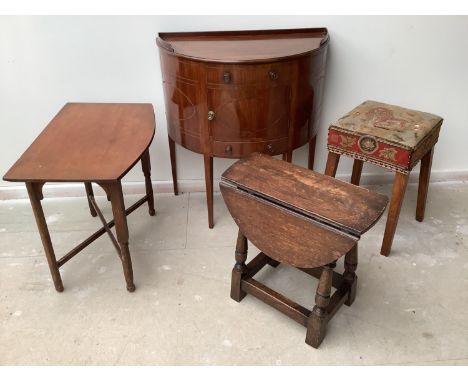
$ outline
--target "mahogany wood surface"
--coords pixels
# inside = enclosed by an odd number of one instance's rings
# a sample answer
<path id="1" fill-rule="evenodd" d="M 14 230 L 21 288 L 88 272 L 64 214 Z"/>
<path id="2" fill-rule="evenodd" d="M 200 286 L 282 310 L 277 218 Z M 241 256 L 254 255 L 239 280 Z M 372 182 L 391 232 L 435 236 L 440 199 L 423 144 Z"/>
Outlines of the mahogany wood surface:
<path id="1" fill-rule="evenodd" d="M 138 160 L 151 143 L 155 132 L 155 118 L 152 104 L 125 104 L 67 103 L 4 176 L 5 181 L 46 181 L 50 182 L 91 181 L 107 181 L 121 179 Z"/>
<path id="2" fill-rule="evenodd" d="M 255 153 L 246 158 L 242 159 L 225 171 L 222 176 L 222 181 L 232 183 L 238 187 L 255 193 L 312 218 L 354 235 L 359 236 L 372 227 L 382 214 L 389 199 L 385 196 L 323 175 L 284 161 L 278 160 L 262 154 Z"/>
<path id="3" fill-rule="evenodd" d="M 209 157 L 242 158 L 254 152 L 260 152 L 271 155 L 284 155 L 285 160 L 291 161 L 294 149 L 309 143 L 309 166 L 313 166 L 315 151 L 315 139 L 322 101 L 328 43 L 328 33 L 324 27 L 294 30 L 161 33 L 157 39 L 161 63 L 173 176 L 174 187 L 177 191 L 177 178 L 174 142 L 190 150 Z M 209 192 L 213 182 L 210 169 L 206 169 L 207 198 L 209 226 L 213 225 L 213 210 Z M 208 167 L 210 163 L 205 159 L 205 163 Z"/>
<path id="4" fill-rule="evenodd" d="M 312 52 L 326 42 L 328 38 L 327 30 L 323 28 L 291 29 L 259 31 L 260 30 L 242 31 L 210 32 L 192 32 L 160 33 L 157 41 L 159 46 L 181 56 L 203 61 L 215 61 L 239 63 L 244 62 L 256 62 L 264 60 L 283 60 L 287 57 L 301 55 Z"/>
<path id="5" fill-rule="evenodd" d="M 107 232 L 121 260 L 127 289 L 130 293 L 135 290 L 132 265 L 129 248 L 129 235 L 126 216 L 147 201 L 149 215 L 155 215 L 153 191 L 151 181 L 151 169 L 149 147 L 155 132 L 155 119 L 152 104 L 110 104 L 68 103 L 62 109 L 4 176 L 4 180 L 25 182 L 55 288 L 59 293 L 64 290 L 59 268 L 99 237 Z M 57 261 L 41 203 L 43 184 L 50 181 L 61 182 L 84 182 L 90 212 L 93 217 L 98 216 L 104 226 L 87 238 Z M 145 179 L 146 193 L 144 197 L 127 209 L 125 207 L 121 183 L 121 179 L 140 159 Z M 103 188 L 112 206 L 114 220 L 107 223 L 94 198 L 92 182 L 96 183 Z M 111 226 L 115 226 L 116 236 L 111 231 Z"/>

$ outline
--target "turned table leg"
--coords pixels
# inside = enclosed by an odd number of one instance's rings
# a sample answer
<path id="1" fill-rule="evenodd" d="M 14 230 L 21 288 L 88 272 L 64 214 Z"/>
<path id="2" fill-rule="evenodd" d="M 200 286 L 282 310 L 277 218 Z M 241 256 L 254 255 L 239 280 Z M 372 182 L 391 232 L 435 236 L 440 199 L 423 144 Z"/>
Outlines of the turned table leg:
<path id="1" fill-rule="evenodd" d="M 345 303 L 347 306 L 351 306 L 354 301 L 356 296 L 357 286 L 357 277 L 355 273 L 357 268 L 358 260 L 358 248 L 357 243 L 345 256 L 344 266 L 345 270 L 343 274 L 343 278 L 349 287 L 349 292 L 348 297 Z"/>
<path id="2" fill-rule="evenodd" d="M 89 198 L 90 196 L 94 198 L 94 194 L 91 182 L 85 182 L 85 188 L 87 196 L 88 203 L 91 215 L 94 217 L 98 216 L 97 215 L 97 213 L 94 208 Z"/>
<path id="3" fill-rule="evenodd" d="M 432 159 L 434 148 L 430 149 L 423 157 L 421 161 L 419 178 L 418 193 L 417 201 L 416 218 L 417 221 L 422 222 L 424 218 L 428 190 L 432 163 Z"/>
<path id="4" fill-rule="evenodd" d="M 169 146 L 170 156 L 172 174 L 173 182 L 173 186 L 174 194 L 178 196 L 178 186 L 177 175 L 176 154 L 176 149 L 174 140 L 168 135 Z"/>
<path id="5" fill-rule="evenodd" d="M 239 229 L 236 245 L 235 256 L 236 263 L 232 271 L 231 286 L 231 298 L 238 302 L 239 302 L 247 295 L 243 290 L 242 292 L 241 286 L 242 276 L 247 272 L 247 268 L 245 262 L 247 258 L 247 252 L 248 248 L 247 239 Z"/>
<path id="6" fill-rule="evenodd" d="M 314 166 L 315 155 L 316 145 L 316 136 L 315 136 L 310 139 L 309 143 L 308 162 L 308 168 L 311 170 L 313 170 Z"/>
<path id="7" fill-rule="evenodd" d="M 388 214 L 384 236 L 381 249 L 381 254 L 387 257 L 390 253 L 392 244 L 404 196 L 405 193 L 409 175 L 396 172 L 394 181 L 390 205 L 389 207 Z"/>
<path id="8" fill-rule="evenodd" d="M 150 217 L 155 215 L 154 201 L 154 197 L 151 179 L 151 164 L 150 160 L 149 149 L 147 149 L 143 154 L 141 158 L 142 170 L 145 176 L 145 180 L 146 194 L 148 198 L 148 203 L 149 213 Z"/>
<path id="9" fill-rule="evenodd" d="M 208 212 L 208 224 L 210 229 L 214 227 L 213 214 L 213 157 L 205 154 L 204 159 L 205 177 L 206 189 L 206 193 Z"/>
<path id="10" fill-rule="evenodd" d="M 40 235 L 44 250 L 48 263 L 51 275 L 57 292 L 62 292 L 64 289 L 56 259 L 48 228 L 41 203 L 42 195 L 42 189 L 43 183 L 34 183 L 26 182 L 26 186 Z"/>
<path id="11" fill-rule="evenodd" d="M 328 155 L 325 172 L 325 175 L 332 176 L 330 177 L 335 177 L 340 157 L 340 155 L 329 151 Z"/>
<path id="12" fill-rule="evenodd" d="M 133 274 L 132 263 L 129 250 L 129 234 L 128 229 L 121 183 L 120 182 L 110 183 L 106 185 L 110 196 L 117 238 L 120 248 L 120 258 L 122 262 L 123 270 L 127 286 L 127 291 L 132 292 L 136 289 L 133 280 Z"/>
<path id="13" fill-rule="evenodd" d="M 315 300 L 316 305 L 314 307 L 308 319 L 307 326 L 307 333 L 305 342 L 315 348 L 319 346 L 325 336 L 327 321 L 327 312 L 326 310 L 330 301 L 333 272 L 333 265 L 330 264 L 323 267 L 316 293 Z"/>
<path id="14" fill-rule="evenodd" d="M 351 184 L 359 186 L 360 182 L 363 165 L 363 161 L 356 159 L 355 158 L 353 165 L 351 181 Z"/>

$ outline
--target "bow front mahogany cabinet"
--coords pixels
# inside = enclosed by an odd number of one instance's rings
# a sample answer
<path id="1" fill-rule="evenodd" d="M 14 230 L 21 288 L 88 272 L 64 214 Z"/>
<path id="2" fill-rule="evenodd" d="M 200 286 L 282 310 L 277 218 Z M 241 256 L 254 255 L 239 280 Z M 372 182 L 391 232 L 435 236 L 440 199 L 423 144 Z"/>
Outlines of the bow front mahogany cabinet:
<path id="1" fill-rule="evenodd" d="M 328 34 L 325 28 L 255 31 L 160 33 L 157 42 L 159 48 L 162 71 L 174 191 L 178 195 L 175 147 L 175 143 L 204 156 L 209 228 L 213 228 L 213 157 L 242 158 L 254 152 L 276 155 L 282 154 L 284 160 L 291 161 L 294 149 L 309 143 L 309 168 L 313 168 L 316 132 L 321 106 L 328 41 Z"/>

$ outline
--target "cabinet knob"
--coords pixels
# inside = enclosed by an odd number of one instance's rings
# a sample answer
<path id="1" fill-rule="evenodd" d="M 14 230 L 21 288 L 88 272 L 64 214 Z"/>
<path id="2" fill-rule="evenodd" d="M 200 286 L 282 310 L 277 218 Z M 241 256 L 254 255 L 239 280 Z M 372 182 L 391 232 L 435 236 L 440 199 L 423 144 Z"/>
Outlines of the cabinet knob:
<path id="1" fill-rule="evenodd" d="M 208 110 L 208 120 L 211 121 L 215 118 L 215 112 L 210 110 L 209 112 Z"/>
<path id="2" fill-rule="evenodd" d="M 231 81 L 231 73 L 227 72 L 225 72 L 223 76 L 224 83 L 230 83 Z"/>
<path id="3" fill-rule="evenodd" d="M 273 80 L 277 80 L 279 76 L 277 75 L 279 74 L 273 71 L 270 71 L 269 74 L 270 79 Z"/>
<path id="4" fill-rule="evenodd" d="M 230 155 L 232 152 L 232 147 L 231 145 L 227 145 L 225 149 L 225 152 Z"/>
<path id="5" fill-rule="evenodd" d="M 273 146 L 271 143 L 267 145 L 266 148 L 267 148 L 268 152 L 272 153 L 273 151 Z"/>

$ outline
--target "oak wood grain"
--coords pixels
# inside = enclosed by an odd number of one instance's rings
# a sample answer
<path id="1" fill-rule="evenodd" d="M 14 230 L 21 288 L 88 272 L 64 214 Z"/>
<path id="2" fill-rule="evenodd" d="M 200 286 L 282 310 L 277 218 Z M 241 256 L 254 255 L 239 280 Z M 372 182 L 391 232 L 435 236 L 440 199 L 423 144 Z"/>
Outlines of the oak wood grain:
<path id="1" fill-rule="evenodd" d="M 389 199 L 385 196 L 309 170 L 259 153 L 255 153 L 239 161 L 224 172 L 221 180 L 234 184 L 238 187 L 255 193 L 309 217 L 343 230 L 358 237 L 371 228 L 383 213 Z"/>

